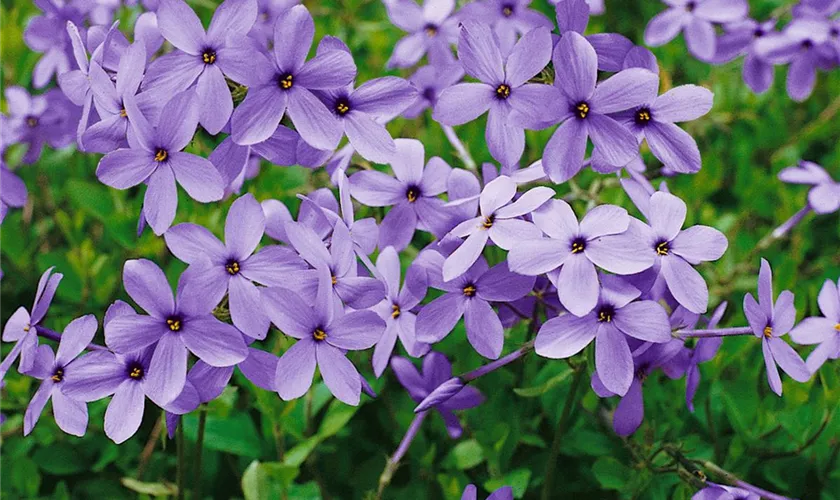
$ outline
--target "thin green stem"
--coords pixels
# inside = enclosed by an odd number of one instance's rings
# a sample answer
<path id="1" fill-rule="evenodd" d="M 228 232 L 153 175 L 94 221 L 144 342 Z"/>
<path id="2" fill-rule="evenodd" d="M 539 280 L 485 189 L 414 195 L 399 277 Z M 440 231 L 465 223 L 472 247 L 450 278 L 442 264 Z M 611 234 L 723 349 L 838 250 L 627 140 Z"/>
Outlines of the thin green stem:
<path id="1" fill-rule="evenodd" d="M 194 463 L 194 491 L 193 498 L 199 500 L 202 498 L 202 467 L 203 445 L 207 415 L 207 406 L 202 404 L 199 410 L 199 418 Z"/>
<path id="2" fill-rule="evenodd" d="M 185 496 L 184 485 L 185 461 L 184 439 L 183 422 L 180 422 L 177 428 L 176 435 L 177 470 L 176 471 L 177 494 L 178 500 L 184 500 Z"/>
<path id="3" fill-rule="evenodd" d="M 577 405 L 576 393 L 581 385 L 586 373 L 586 363 L 584 362 L 577 368 L 566 399 L 554 436 L 546 466 L 544 478 L 544 483 L 541 496 L 542 500 L 549 500 L 552 496 L 554 492 L 554 479 L 557 460 L 560 450 L 562 439 L 571 426 L 574 410 Z"/>

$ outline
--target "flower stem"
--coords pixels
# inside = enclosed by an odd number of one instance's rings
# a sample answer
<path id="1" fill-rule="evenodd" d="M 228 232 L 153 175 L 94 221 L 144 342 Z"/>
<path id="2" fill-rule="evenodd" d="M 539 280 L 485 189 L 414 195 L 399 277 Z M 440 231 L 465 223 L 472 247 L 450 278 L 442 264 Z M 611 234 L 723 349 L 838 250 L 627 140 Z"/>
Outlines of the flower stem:
<path id="1" fill-rule="evenodd" d="M 575 371 L 574 378 L 572 382 L 556 429 L 547 461 L 544 479 L 544 483 L 541 496 L 542 500 L 547 500 L 551 498 L 554 493 L 554 483 L 555 471 L 562 440 L 572 423 L 573 413 L 577 402 L 576 395 L 584 378 L 586 363 L 579 364 Z"/>
<path id="2" fill-rule="evenodd" d="M 62 335 L 50 329 L 48 329 L 39 325 L 35 327 L 38 335 L 48 339 L 60 342 Z M 95 343 L 90 343 L 85 349 L 93 351 L 100 350 L 110 350 L 106 347 Z"/>
<path id="3" fill-rule="evenodd" d="M 706 338 L 732 336 L 752 335 L 754 331 L 749 327 L 734 327 L 732 328 L 696 330 L 681 330 L 677 331 L 672 334 L 675 338 L 680 338 L 684 339 L 689 338 Z"/>
<path id="4" fill-rule="evenodd" d="M 444 125 L 442 127 L 445 135 L 464 163 L 467 169 L 475 173 L 477 172 L 477 166 L 469 152 L 463 144 L 452 127 Z"/>
<path id="5" fill-rule="evenodd" d="M 184 485 L 184 477 L 185 461 L 184 456 L 185 452 L 184 447 L 184 438 L 183 423 L 177 427 L 176 442 L 177 464 L 176 472 L 177 494 L 178 500 L 184 500 L 185 496 Z"/>
<path id="6" fill-rule="evenodd" d="M 203 444 L 205 432 L 207 413 L 207 409 L 206 405 L 201 405 L 199 411 L 199 418 L 194 463 L 195 472 L 194 483 L 194 489 L 193 498 L 199 500 L 202 498 L 202 466 Z"/>
<path id="7" fill-rule="evenodd" d="M 380 477 L 376 498 L 380 500 L 385 489 L 391 481 L 392 477 L 398 466 L 400 461 L 405 454 L 418 433 L 425 418 L 429 412 L 425 411 L 416 414 L 407 431 L 394 454 L 389 459 Z"/>
<path id="8" fill-rule="evenodd" d="M 482 366 L 465 374 L 460 377 L 463 382 L 467 383 L 487 374 L 520 358 L 535 348 L 533 342 L 528 342 L 519 349 L 497 360 Z"/>
<path id="9" fill-rule="evenodd" d="M 777 239 L 782 237 L 800 222 L 811 210 L 810 204 L 806 204 L 806 205 L 773 231 L 770 236 L 774 239 Z"/>

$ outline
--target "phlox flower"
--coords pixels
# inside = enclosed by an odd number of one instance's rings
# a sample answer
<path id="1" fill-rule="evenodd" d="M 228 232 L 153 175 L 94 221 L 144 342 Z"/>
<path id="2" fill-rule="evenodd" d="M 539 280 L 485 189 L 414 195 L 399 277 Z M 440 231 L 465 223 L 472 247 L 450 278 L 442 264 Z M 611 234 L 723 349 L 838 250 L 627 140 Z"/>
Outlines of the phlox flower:
<path id="1" fill-rule="evenodd" d="M 675 38 L 679 33 L 683 31 L 689 52 L 699 59 L 708 61 L 715 56 L 717 38 L 713 23 L 730 23 L 739 21 L 745 18 L 748 12 L 748 4 L 746 0 L 663 0 L 670 7 L 665 11 L 661 12 L 648 23 L 644 34 L 645 43 L 650 46 L 661 46 Z"/>
<path id="2" fill-rule="evenodd" d="M 0 164 L 0 184 L 3 188 L 0 192 L 0 224 L 4 219 L 9 207 L 18 208 L 22 207 L 26 204 L 27 198 L 27 190 L 23 181 L 3 164 Z"/>
<path id="3" fill-rule="evenodd" d="M 387 64 L 389 68 L 398 67 L 402 68 L 412 66 L 428 53 L 429 62 L 435 66 L 452 62 L 453 58 L 450 47 L 458 39 L 458 22 L 452 14 L 455 7 L 455 0 L 424 0 L 422 7 L 413 0 L 383 0 L 392 24 L 409 33 L 395 44 L 393 52 Z"/>
<path id="4" fill-rule="evenodd" d="M 476 0 L 465 5 L 458 13 L 459 18 L 463 20 L 475 20 L 486 24 L 492 27 L 494 34 L 498 39 L 503 52 L 507 53 L 516 42 L 518 36 L 522 36 L 535 29 L 544 27 L 549 29 L 553 28 L 551 20 L 541 13 L 533 9 L 528 8 L 533 0 Z"/>
<path id="5" fill-rule="evenodd" d="M 826 360 L 840 358 L 840 292 L 840 283 L 836 284 L 830 280 L 826 280 L 823 285 L 818 296 L 818 304 L 823 316 L 806 318 L 790 331 L 790 336 L 797 344 L 820 344 L 808 357 L 805 365 L 812 373 L 819 369 Z"/>

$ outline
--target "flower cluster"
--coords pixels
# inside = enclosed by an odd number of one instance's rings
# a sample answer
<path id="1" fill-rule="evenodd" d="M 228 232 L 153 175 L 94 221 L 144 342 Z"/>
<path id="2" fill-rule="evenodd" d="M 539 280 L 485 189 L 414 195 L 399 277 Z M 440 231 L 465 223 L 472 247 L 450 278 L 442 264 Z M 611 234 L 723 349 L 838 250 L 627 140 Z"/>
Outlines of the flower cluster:
<path id="1" fill-rule="evenodd" d="M 773 83 L 776 65 L 788 65 L 786 86 L 788 95 L 796 101 L 803 101 L 811 95 L 815 86 L 818 70 L 831 71 L 840 64 L 840 22 L 835 18 L 840 9 L 837 2 L 818 0 L 801 0 L 792 9 L 793 19 L 778 31 L 776 18 L 760 21 L 748 17 L 749 6 L 747 0 L 662 0 L 670 7 L 649 21 L 645 34 L 645 43 L 651 46 L 659 46 L 669 42 L 682 32 L 689 52 L 700 60 L 714 64 L 723 64 L 743 56 L 743 80 L 753 92 L 760 94 L 768 90 Z M 716 27 L 722 28 L 722 35 L 717 32 Z"/>
<path id="2" fill-rule="evenodd" d="M 646 147 L 670 175 L 698 173 L 703 162 L 696 141 L 677 124 L 702 118 L 713 106 L 712 91 L 684 84 L 661 93 L 658 63 L 652 52 L 615 33 L 583 35 L 597 2 L 558 0 L 555 21 L 529 8 L 529 0 L 476 0 L 455 12 L 454 1 L 385 0 L 390 19 L 408 34 L 395 46 L 388 66 L 403 69 L 427 60 L 408 80 L 391 75 L 357 84 L 355 59 L 342 40 L 325 35 L 309 59 L 316 28 L 308 9 L 293 2 L 223 1 L 206 29 L 184 0 L 162 0 L 136 20 L 132 43 L 110 22 L 115 11 L 81 2 L 38 3 L 47 10 L 26 29 L 29 47 L 42 53 L 32 85 L 43 89 L 55 74 L 59 87 L 36 97 L 10 86 L 2 144 L 27 143 L 24 164 L 36 160 L 44 143 L 61 148 L 74 140 L 80 151 L 103 153 L 95 174 L 104 185 L 123 190 L 145 185 L 139 226 L 163 238 L 170 254 L 187 265 L 174 289 L 157 263 L 141 258 L 124 262 L 122 284 L 134 305 L 118 300 L 103 314 L 104 345 L 92 342 L 100 325 L 93 314 L 74 319 L 61 335 L 43 326 L 62 274 L 45 271 L 30 310 L 20 307 L 6 323 L 1 340 L 16 343 L 0 367 L 0 379 L 18 361 L 18 372 L 43 381 L 26 409 L 24 433 L 30 433 L 49 400 L 58 426 L 71 435 L 85 434 L 88 402 L 110 397 L 104 430 L 118 444 L 130 438 L 141 425 L 146 398 L 166 411 L 170 435 L 182 415 L 219 396 L 237 368 L 252 383 L 289 401 L 308 393 L 317 370 L 331 394 L 346 404 L 359 405 L 363 392 L 375 397 L 362 373 L 381 377 L 390 368 L 418 406 L 406 448 L 430 409 L 439 411 L 452 438 L 463 434 L 455 411 L 478 407 L 485 399 L 469 382 L 532 351 L 543 358 L 566 359 L 588 350 L 595 356 L 590 388 L 600 397 L 620 396 L 612 421 L 617 434 L 632 435 L 644 419 L 643 383 L 659 370 L 672 379 L 686 378 L 686 405 L 692 412 L 702 364 L 714 358 L 727 335 L 754 335 L 761 343 L 770 389 L 782 395 L 779 367 L 796 381 L 807 381 L 826 360 L 840 358 L 840 282 L 826 281 L 818 300 L 822 315 L 797 323 L 792 292 L 773 297 L 769 262 L 761 260 L 757 300 L 747 294 L 743 306 L 749 327 L 717 328 L 727 304 L 708 313 L 712 297 L 701 271 L 726 253 L 728 238 L 715 228 L 687 223 L 695 218 L 681 197 L 649 185 L 640 153 Z M 684 29 L 690 51 L 701 58 L 722 60 L 746 52 L 750 67 L 786 60 L 794 76 L 790 95 L 799 99 L 810 93 L 817 65 L 836 64 L 836 44 L 827 20 L 832 11 L 803 2 L 785 32 L 771 35 L 769 26 L 742 28 L 746 1 L 668 1 L 671 8 L 650 23 L 645 40 L 652 45 L 664 43 Z M 301 194 L 297 216 L 281 201 L 238 195 L 228 209 L 223 241 L 202 225 L 176 222 L 179 186 L 198 203 L 213 203 L 238 193 L 264 160 L 279 165 L 325 166 L 334 187 Z M 644 220 L 617 205 L 592 203 L 584 210 L 557 196 L 556 185 L 571 181 L 586 165 L 598 173 L 617 177 Z M 428 113 L 456 148 L 466 168 L 450 165 L 414 138 L 394 138 L 385 125 L 399 115 L 411 119 Z M 782 171 L 781 180 L 812 185 L 806 209 L 823 214 L 840 209 L 840 185 L 812 163 Z M 453 377 L 451 364 L 433 345 L 462 334 L 479 355 L 492 361 L 471 373 Z M 486 145 L 499 166 L 487 162 L 480 172 L 453 128 L 486 116 Z M 26 186 L 3 164 L 1 211 L 26 204 Z M 521 169 L 528 131 L 556 127 L 538 161 Z M 505 356 L 505 331 L 529 321 L 536 337 Z M 782 337 L 787 334 L 798 344 L 818 344 L 805 361 Z M 270 334 L 289 346 L 279 355 L 260 348 Z M 191 143 L 212 136 L 212 152 L 206 157 Z M 511 498 L 509 488 L 497 491 L 491 498 Z M 713 24 L 726 24 L 726 34 L 718 38 Z M 58 341 L 57 352 L 38 338 Z M 408 357 L 394 355 L 398 340 Z M 372 350 L 369 359 L 350 353 Z M 422 372 L 410 358 L 422 358 Z M 476 498 L 474 486 L 463 497 Z"/>

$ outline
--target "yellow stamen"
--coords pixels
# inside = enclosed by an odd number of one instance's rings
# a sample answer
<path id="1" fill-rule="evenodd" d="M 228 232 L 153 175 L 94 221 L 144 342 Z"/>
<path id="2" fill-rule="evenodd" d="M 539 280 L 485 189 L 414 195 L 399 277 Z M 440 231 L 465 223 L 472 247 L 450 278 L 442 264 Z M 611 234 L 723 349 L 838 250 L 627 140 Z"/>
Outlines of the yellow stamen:
<path id="1" fill-rule="evenodd" d="M 226 267 L 226 271 L 231 275 L 236 275 L 240 270 L 240 266 L 238 262 L 234 261 L 229 263 L 224 267 Z"/>
<path id="2" fill-rule="evenodd" d="M 495 218 L 492 214 L 491 216 L 486 217 L 481 226 L 485 229 L 489 229 L 493 226 Z"/>
<path id="3" fill-rule="evenodd" d="M 163 162 L 167 160 L 168 156 L 168 152 L 164 149 L 158 149 L 155 154 L 154 159 L 157 162 Z"/>
<path id="4" fill-rule="evenodd" d="M 133 368 L 129 375 L 131 377 L 129 378 L 137 379 L 142 377 L 143 373 L 142 369 L 138 367 L 134 367 L 136 368 Z"/>
<path id="5" fill-rule="evenodd" d="M 573 254 L 576 254 L 582 252 L 585 248 L 584 243 L 576 241 L 572 243 L 572 245 L 571 250 Z"/>
<path id="6" fill-rule="evenodd" d="M 506 84 L 501 84 L 497 87 L 496 91 L 497 97 L 502 99 L 506 99 L 510 96 L 511 92 L 511 87 Z"/>
<path id="7" fill-rule="evenodd" d="M 281 88 L 285 90 L 292 88 L 293 84 L 293 75 L 289 74 L 282 78 L 281 78 L 279 83 Z"/>
<path id="8" fill-rule="evenodd" d="M 345 103 L 343 102 L 339 102 L 336 106 L 336 111 L 341 115 L 347 114 L 346 113 L 350 110 L 349 106 Z"/>
<path id="9" fill-rule="evenodd" d="M 125 108 L 122 108 L 119 113 L 119 116 L 123 118 L 126 118 L 127 116 L 127 112 Z"/>
<path id="10" fill-rule="evenodd" d="M 660 242 L 656 247 L 656 253 L 661 256 L 665 256 L 669 254 L 669 247 L 668 242 Z"/>
<path id="11" fill-rule="evenodd" d="M 588 103 L 582 102 L 576 106 L 577 114 L 579 118 L 583 119 L 587 117 L 590 110 Z"/>
<path id="12" fill-rule="evenodd" d="M 51 378 L 54 382 L 60 382 L 63 380 L 63 376 L 64 374 L 63 369 L 60 368 L 56 370 L 55 371 Z"/>
<path id="13" fill-rule="evenodd" d="M 179 331 L 181 328 L 181 321 L 178 319 L 171 319 L 171 318 L 166 320 L 167 325 L 168 325 L 170 330 L 173 331 Z"/>
<path id="14" fill-rule="evenodd" d="M 611 322 L 612 318 L 611 314 L 605 311 L 600 311 L 599 314 L 598 321 L 601 322 Z"/>
<path id="15" fill-rule="evenodd" d="M 327 336 L 326 332 L 320 328 L 316 328 L 313 332 L 313 338 L 318 341 L 323 341 Z"/>
<path id="16" fill-rule="evenodd" d="M 467 284 L 463 289 L 463 294 L 468 297 L 474 297 L 476 293 L 476 289 L 475 285 L 471 284 Z"/>
<path id="17" fill-rule="evenodd" d="M 213 64 L 216 60 L 216 53 L 211 51 L 207 51 L 202 54 L 202 58 L 204 63 L 207 64 Z"/>
<path id="18" fill-rule="evenodd" d="M 393 303 L 392 308 L 392 313 L 391 315 L 393 319 L 397 319 L 401 314 L 401 310 L 399 305 Z"/>
<path id="19" fill-rule="evenodd" d="M 769 338 L 771 338 L 773 333 L 773 330 L 771 326 L 766 326 L 763 331 L 763 333 L 764 337 Z"/>

